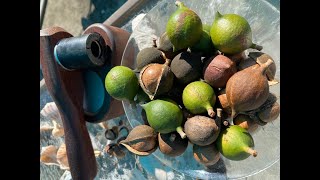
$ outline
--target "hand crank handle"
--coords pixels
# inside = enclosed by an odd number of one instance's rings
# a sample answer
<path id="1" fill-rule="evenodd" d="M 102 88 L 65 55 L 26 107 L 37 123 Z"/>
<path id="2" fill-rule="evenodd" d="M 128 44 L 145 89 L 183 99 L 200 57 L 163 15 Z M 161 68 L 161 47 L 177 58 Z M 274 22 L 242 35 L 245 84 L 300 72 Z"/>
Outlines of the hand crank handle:
<path id="1" fill-rule="evenodd" d="M 53 54 L 55 45 L 62 39 L 73 36 L 61 28 L 49 28 L 40 31 L 40 62 L 42 66 L 43 73 L 47 88 L 59 110 L 63 124 L 65 135 L 65 141 L 68 160 L 72 177 L 75 180 L 93 180 L 97 173 L 97 165 L 89 135 L 86 127 L 82 105 L 83 89 L 82 75 L 80 71 L 67 71 L 58 64 Z"/>

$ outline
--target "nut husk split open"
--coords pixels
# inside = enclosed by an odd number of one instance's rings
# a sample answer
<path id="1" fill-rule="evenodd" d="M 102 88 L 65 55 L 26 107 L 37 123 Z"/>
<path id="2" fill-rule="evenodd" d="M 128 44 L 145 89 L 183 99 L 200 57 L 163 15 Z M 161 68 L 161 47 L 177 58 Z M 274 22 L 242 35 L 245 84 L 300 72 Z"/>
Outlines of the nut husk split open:
<path id="1" fill-rule="evenodd" d="M 55 146 L 51 145 L 50 146 L 42 147 L 40 158 L 40 162 L 41 162 L 47 165 L 58 165 L 56 154 L 57 152 L 57 148 Z"/>
<path id="2" fill-rule="evenodd" d="M 57 152 L 57 160 L 60 165 L 60 168 L 63 169 L 69 170 L 69 165 L 67 156 L 66 147 L 66 146 L 63 142 L 59 148 Z"/>
<path id="3" fill-rule="evenodd" d="M 164 64 L 156 64 L 158 63 L 149 64 L 143 68 L 140 72 L 139 77 L 139 82 L 141 87 L 144 91 L 150 98 L 153 101 L 154 97 L 168 92 L 171 88 L 173 84 L 174 79 L 174 75 L 171 71 L 169 65 L 171 61 L 172 60 L 166 59 L 166 63 Z"/>
<path id="4" fill-rule="evenodd" d="M 132 129 L 125 140 L 120 141 L 120 144 L 124 146 L 130 151 L 138 155 L 149 155 L 156 150 L 158 145 L 157 142 L 157 134 L 154 129 L 149 126 L 145 125 L 139 125 Z"/>
<path id="5" fill-rule="evenodd" d="M 118 158 L 122 158 L 126 155 L 125 154 L 121 149 L 118 144 L 113 144 L 115 143 L 106 145 L 104 150 L 106 150 L 104 151 L 110 155 L 114 156 Z"/>
<path id="6" fill-rule="evenodd" d="M 261 52 L 251 52 L 247 55 L 250 57 L 255 60 L 257 64 L 261 65 L 267 62 L 269 59 L 273 61 L 274 62 L 273 58 L 269 55 L 265 53 Z M 276 65 L 277 64 L 273 63 L 266 69 L 266 75 L 269 81 L 275 80 L 276 69 Z"/>

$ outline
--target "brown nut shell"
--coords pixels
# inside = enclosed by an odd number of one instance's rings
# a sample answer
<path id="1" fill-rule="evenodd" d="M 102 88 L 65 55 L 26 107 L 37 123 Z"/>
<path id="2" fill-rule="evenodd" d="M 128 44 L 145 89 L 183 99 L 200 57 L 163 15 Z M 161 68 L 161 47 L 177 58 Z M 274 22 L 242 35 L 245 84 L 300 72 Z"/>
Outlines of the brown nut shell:
<path id="1" fill-rule="evenodd" d="M 192 82 L 200 79 L 203 66 L 201 61 L 201 57 L 199 54 L 195 54 L 188 52 L 183 52 L 174 57 L 174 58 L 171 63 L 170 67 L 176 78 L 179 83 L 187 85 L 188 84 Z"/>
<path id="2" fill-rule="evenodd" d="M 245 69 L 236 73 L 228 80 L 226 88 L 226 93 L 228 101 L 232 110 L 231 118 L 234 118 L 238 112 L 254 110 L 261 106 L 267 99 L 269 95 L 269 88 L 268 81 L 265 74 L 267 69 L 273 62 L 272 60 L 268 60 L 267 62 L 261 65 L 255 65 L 250 68 Z"/>
<path id="3" fill-rule="evenodd" d="M 204 116 L 197 115 L 193 117 L 188 119 L 185 124 L 184 127 L 185 134 L 186 134 L 190 142 L 202 146 L 208 145 L 212 143 L 216 140 L 219 135 L 220 131 L 219 123 L 215 120 L 211 118 Z"/>
<path id="4" fill-rule="evenodd" d="M 226 55 L 227 57 L 237 64 L 238 64 L 242 61 L 247 58 L 246 53 L 245 55 L 245 51 L 242 52 L 237 54 L 230 55 Z"/>
<path id="5" fill-rule="evenodd" d="M 147 65 L 140 71 L 139 78 L 139 82 L 141 87 L 144 91 L 150 98 L 153 101 L 154 97 L 168 92 L 171 88 L 173 84 L 174 79 L 174 75 L 170 69 L 171 68 L 167 65 L 171 62 L 167 58 L 167 62 L 164 64 L 155 64 L 157 63 Z"/>
<path id="6" fill-rule="evenodd" d="M 250 116 L 242 114 L 240 114 L 236 116 L 233 121 L 235 125 L 237 125 L 243 128 L 248 130 L 249 133 L 251 133 L 255 131 L 259 126 L 255 121 L 250 118 Z"/>
<path id="7" fill-rule="evenodd" d="M 116 145 L 113 150 L 113 155 L 120 159 L 124 157 L 125 155 L 125 154 L 118 145 Z"/>
<path id="8" fill-rule="evenodd" d="M 274 102 L 272 105 L 258 112 L 257 114 L 260 119 L 265 122 L 270 122 L 277 119 L 280 114 L 280 106 L 278 102 Z"/>
<path id="9" fill-rule="evenodd" d="M 272 93 L 269 93 L 269 95 L 266 101 L 258 108 L 254 110 L 247 112 L 246 113 L 254 120 L 259 124 L 262 125 L 264 125 L 276 119 L 277 119 L 280 114 L 280 105 L 277 101 L 278 99 L 276 95 Z"/>
<path id="10" fill-rule="evenodd" d="M 157 142 L 157 134 L 154 130 L 154 129 L 149 126 L 145 125 L 139 125 L 132 129 L 125 140 L 120 141 L 120 144 L 124 146 L 130 151 L 138 155 L 148 155 L 155 151 L 158 145 Z"/>
<path id="11" fill-rule="evenodd" d="M 43 164 L 49 165 L 58 164 L 56 156 L 57 150 L 57 148 L 55 146 L 51 145 L 50 146 L 42 147 L 42 149 L 40 157 L 40 162 L 45 163 Z"/>
<path id="12" fill-rule="evenodd" d="M 67 156 L 66 147 L 66 146 L 63 142 L 59 148 L 57 152 L 57 160 L 60 165 L 60 168 L 63 169 L 69 170 L 69 168 L 70 170 Z"/>
<path id="13" fill-rule="evenodd" d="M 150 47 L 143 49 L 137 54 L 136 61 L 137 62 L 136 69 L 134 70 L 139 71 L 145 66 L 152 63 L 157 63 L 161 64 L 165 63 L 165 59 L 161 51 L 154 47 Z"/>
<path id="14" fill-rule="evenodd" d="M 232 110 L 231 112 L 231 108 L 226 95 L 224 92 L 224 94 L 218 95 L 218 99 L 223 110 L 229 114 L 231 114 Z"/>
<path id="15" fill-rule="evenodd" d="M 219 161 L 220 157 L 220 153 L 216 147 L 214 142 L 212 144 L 204 146 L 199 146 L 195 144 L 193 146 L 193 153 L 194 159 L 200 163 L 206 165 L 204 166 L 209 166 L 213 165 Z"/>
<path id="16" fill-rule="evenodd" d="M 173 132 L 173 133 L 164 134 L 158 133 L 159 148 L 162 153 L 172 157 L 178 156 L 184 153 L 188 146 L 188 140 L 187 138 L 183 139 L 180 136 L 177 132 Z"/>
<path id="17" fill-rule="evenodd" d="M 259 65 L 266 63 L 269 59 L 273 61 L 274 63 L 274 61 L 271 56 L 265 53 L 261 52 L 250 52 L 248 56 L 255 60 Z M 276 72 L 276 65 L 277 64 L 273 63 L 267 68 L 266 73 L 266 75 L 269 81 L 270 81 L 274 80 Z"/>
<path id="18" fill-rule="evenodd" d="M 206 61 L 206 64 L 204 65 L 203 72 L 204 80 L 213 87 L 216 88 L 221 88 L 225 87 L 226 84 L 230 77 L 237 72 L 236 64 L 230 59 L 227 57 L 223 55 L 218 55 L 214 57 L 211 57 L 211 60 Z"/>
<path id="19" fill-rule="evenodd" d="M 253 58 L 249 57 L 248 57 L 244 59 L 238 64 L 237 68 L 239 72 L 240 71 L 252 66 L 257 64 L 255 60 Z"/>

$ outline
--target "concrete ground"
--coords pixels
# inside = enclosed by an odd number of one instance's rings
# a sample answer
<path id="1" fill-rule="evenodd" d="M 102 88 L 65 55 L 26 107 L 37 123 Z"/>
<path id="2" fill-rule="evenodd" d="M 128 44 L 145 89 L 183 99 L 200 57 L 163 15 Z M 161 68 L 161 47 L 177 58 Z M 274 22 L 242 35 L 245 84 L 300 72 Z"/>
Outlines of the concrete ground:
<path id="1" fill-rule="evenodd" d="M 55 26 L 59 26 L 63 28 L 75 36 L 80 35 L 82 31 L 92 23 L 98 23 L 103 22 L 123 4 L 127 0 L 48 0 L 46 8 L 43 22 L 42 29 L 45 28 Z M 280 162 L 276 163 L 276 164 L 264 171 L 245 179 L 252 180 L 275 180 L 280 179 Z M 267 0 L 272 4 L 278 9 L 280 8 L 279 0 Z"/>
<path id="2" fill-rule="evenodd" d="M 87 27 L 93 23 L 99 23 L 103 22 L 119 8 L 122 4 L 126 2 L 126 0 L 53 0 L 48 0 L 44 17 L 42 28 L 45 28 L 53 26 L 59 26 L 63 28 L 75 36 L 80 35 L 83 30 Z"/>

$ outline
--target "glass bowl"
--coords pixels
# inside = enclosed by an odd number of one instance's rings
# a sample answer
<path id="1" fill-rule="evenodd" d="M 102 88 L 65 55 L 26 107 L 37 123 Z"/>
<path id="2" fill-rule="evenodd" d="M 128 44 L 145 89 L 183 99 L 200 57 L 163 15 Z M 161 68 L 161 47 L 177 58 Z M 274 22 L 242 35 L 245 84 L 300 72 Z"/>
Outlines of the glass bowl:
<path id="1" fill-rule="evenodd" d="M 280 158 L 280 116 L 275 121 L 271 122 L 255 131 L 252 135 L 255 142 L 255 148 L 258 153 L 258 157 L 250 157 L 242 161 L 232 161 L 222 157 L 220 161 L 212 167 L 207 168 L 194 160 L 192 153 L 192 146 L 190 143 L 187 149 L 182 155 L 173 158 L 163 154 L 158 150 L 151 155 L 167 166 L 177 171 L 194 178 L 207 179 L 223 179 L 227 178 L 232 179 L 242 178 L 250 176 L 260 172 L 275 164 Z M 257 0 L 207 0 L 195 1 L 181 1 L 199 15 L 203 23 L 211 25 L 214 18 L 214 15 L 217 10 L 222 14 L 233 13 L 241 15 L 247 19 L 252 29 L 253 38 L 253 42 L 263 46 L 263 51 L 273 57 L 277 67 L 276 75 L 276 79 L 280 81 L 280 12 L 269 3 L 263 0 L 255 1 Z M 163 0 L 156 5 L 139 23 L 133 31 L 128 42 L 122 58 L 122 65 L 135 69 L 136 64 L 135 59 L 138 52 L 144 48 L 153 46 L 153 39 L 159 37 L 165 31 L 166 25 L 170 15 L 177 9 L 173 0 Z M 137 104 L 132 104 L 123 101 L 124 109 L 129 122 L 132 127 L 139 125 L 144 123 L 141 116 L 141 112 L 142 108 Z M 280 83 L 270 86 L 270 92 L 275 93 L 278 98 L 278 103 L 280 103 Z"/>

